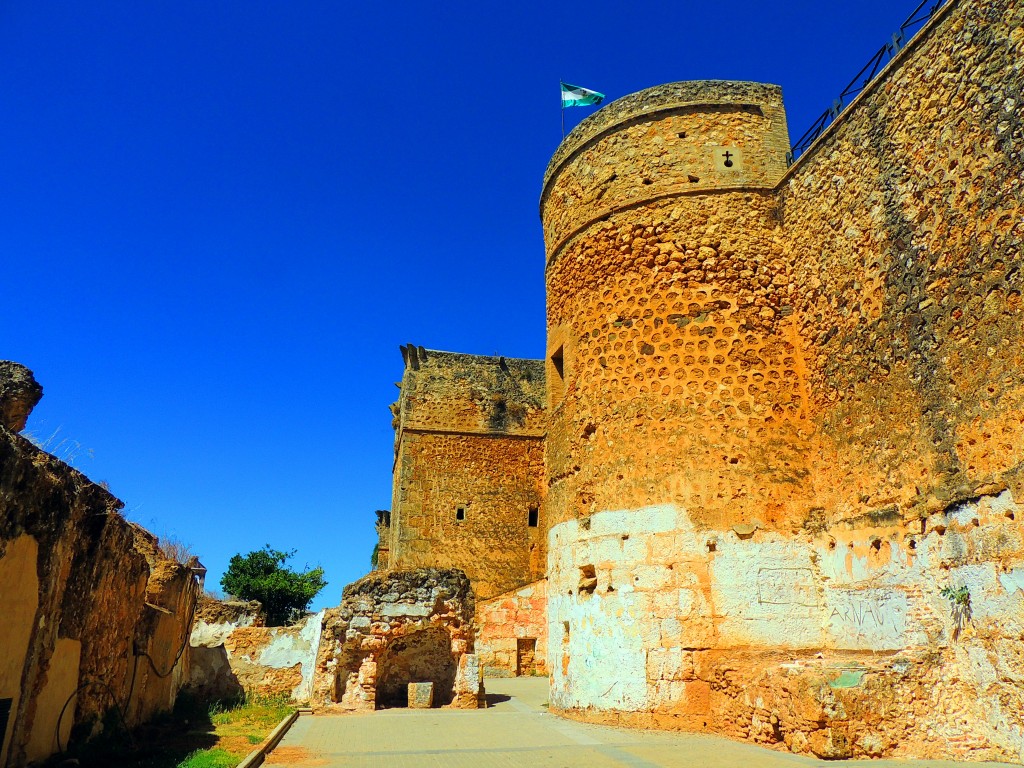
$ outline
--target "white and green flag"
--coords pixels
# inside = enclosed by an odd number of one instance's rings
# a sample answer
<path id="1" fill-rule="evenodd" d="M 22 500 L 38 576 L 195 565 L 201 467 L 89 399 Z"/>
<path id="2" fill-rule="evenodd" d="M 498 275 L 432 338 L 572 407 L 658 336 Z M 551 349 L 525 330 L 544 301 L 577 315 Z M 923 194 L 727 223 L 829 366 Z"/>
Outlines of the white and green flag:
<path id="1" fill-rule="evenodd" d="M 563 108 L 570 107 L 593 105 L 597 105 L 601 103 L 605 97 L 604 94 L 585 88 L 561 82 L 561 99 Z"/>

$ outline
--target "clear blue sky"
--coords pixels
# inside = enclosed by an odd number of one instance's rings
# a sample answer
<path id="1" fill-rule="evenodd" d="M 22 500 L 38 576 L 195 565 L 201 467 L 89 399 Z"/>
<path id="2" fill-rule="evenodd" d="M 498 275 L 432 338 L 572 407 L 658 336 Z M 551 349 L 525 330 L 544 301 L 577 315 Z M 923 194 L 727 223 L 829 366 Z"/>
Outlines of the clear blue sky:
<path id="1" fill-rule="evenodd" d="M 542 173 L 560 139 L 558 78 L 618 97 L 662 82 L 707 78 L 758 80 L 782 84 L 795 140 L 916 5 L 916 0 L 833 2 L 616 2 L 420 3 L 133 1 L 53 4 L 12 0 L 0 5 L 0 254 L 0 356 L 32 367 L 47 392 L 29 422 L 29 430 L 82 444 L 74 464 L 125 500 L 127 517 L 191 545 L 217 582 L 232 554 L 271 545 L 300 551 L 295 564 L 322 564 L 330 584 L 314 606 L 338 604 L 341 587 L 368 571 L 375 509 L 389 507 L 393 435 L 388 411 L 402 367 L 398 344 L 484 354 L 540 358 L 544 345 L 543 247 L 537 209 Z M 567 128 L 594 111 L 567 110 Z"/>

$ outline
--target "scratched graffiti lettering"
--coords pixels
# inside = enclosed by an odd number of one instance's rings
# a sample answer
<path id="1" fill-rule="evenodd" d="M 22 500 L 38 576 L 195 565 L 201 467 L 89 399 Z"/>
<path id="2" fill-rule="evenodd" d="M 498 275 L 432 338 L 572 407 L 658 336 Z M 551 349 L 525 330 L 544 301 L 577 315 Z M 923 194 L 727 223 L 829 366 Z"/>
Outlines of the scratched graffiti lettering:
<path id="1" fill-rule="evenodd" d="M 907 626 L 907 597 L 902 591 L 889 589 L 869 589 L 857 590 L 835 589 L 827 592 L 827 629 L 837 648 L 887 650 L 903 647 Z"/>

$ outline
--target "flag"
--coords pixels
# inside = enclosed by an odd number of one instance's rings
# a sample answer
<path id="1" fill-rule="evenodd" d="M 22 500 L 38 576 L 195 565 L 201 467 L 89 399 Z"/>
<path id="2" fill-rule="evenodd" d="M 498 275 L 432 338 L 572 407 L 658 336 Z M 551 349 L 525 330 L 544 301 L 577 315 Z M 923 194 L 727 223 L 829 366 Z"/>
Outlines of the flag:
<path id="1" fill-rule="evenodd" d="M 570 107 L 592 105 L 597 105 L 601 103 L 605 97 L 604 94 L 581 87 L 567 84 L 563 82 L 560 82 L 562 107 Z"/>

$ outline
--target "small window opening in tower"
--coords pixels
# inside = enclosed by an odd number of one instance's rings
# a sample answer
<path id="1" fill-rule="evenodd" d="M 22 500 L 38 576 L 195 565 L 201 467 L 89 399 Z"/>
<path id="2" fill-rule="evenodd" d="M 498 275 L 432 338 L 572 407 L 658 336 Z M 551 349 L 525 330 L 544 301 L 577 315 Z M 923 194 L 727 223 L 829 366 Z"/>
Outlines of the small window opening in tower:
<path id="1" fill-rule="evenodd" d="M 466 509 L 461 507 L 456 509 L 455 519 L 458 521 L 464 521 L 466 517 Z"/>
<path id="2" fill-rule="evenodd" d="M 539 519 L 539 511 L 537 507 L 530 507 L 528 513 L 528 527 L 538 527 Z"/>
<path id="3" fill-rule="evenodd" d="M 551 356 L 551 361 L 557 374 L 560 379 L 564 379 L 564 346 L 560 346 Z"/>
<path id="4" fill-rule="evenodd" d="M 560 345 L 549 357 L 548 390 L 550 407 L 555 407 L 560 403 L 564 394 L 564 345 Z"/>

